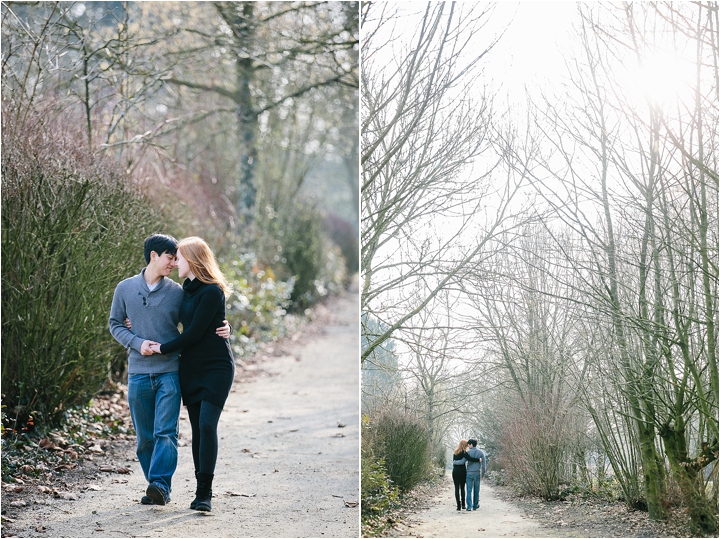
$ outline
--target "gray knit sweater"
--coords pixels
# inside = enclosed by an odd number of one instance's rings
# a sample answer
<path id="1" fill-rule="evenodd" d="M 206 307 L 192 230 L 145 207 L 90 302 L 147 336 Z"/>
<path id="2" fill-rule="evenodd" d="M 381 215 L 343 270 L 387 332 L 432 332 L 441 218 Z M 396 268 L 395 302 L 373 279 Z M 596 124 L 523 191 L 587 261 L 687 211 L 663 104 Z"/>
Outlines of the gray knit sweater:
<path id="1" fill-rule="evenodd" d="M 467 466 L 467 473 L 478 473 L 482 472 L 482 476 L 485 474 L 486 466 L 486 457 L 485 452 L 475 447 L 469 447 L 467 450 L 468 455 L 474 458 L 483 459 L 479 462 L 468 461 Z"/>
<path id="2" fill-rule="evenodd" d="M 167 342 L 178 337 L 179 309 L 183 295 L 183 287 L 166 277 L 162 277 L 155 289 L 150 291 L 144 278 L 145 268 L 140 274 L 122 281 L 116 287 L 112 303 L 109 321 L 110 332 L 117 341 L 129 350 L 128 374 L 155 374 L 171 372 L 177 372 L 179 367 L 178 352 L 165 355 L 156 354 L 144 357 L 140 352 L 142 343 L 145 339 L 161 343 Z M 132 326 L 132 331 L 126 328 L 124 322 L 126 317 L 130 319 Z"/>

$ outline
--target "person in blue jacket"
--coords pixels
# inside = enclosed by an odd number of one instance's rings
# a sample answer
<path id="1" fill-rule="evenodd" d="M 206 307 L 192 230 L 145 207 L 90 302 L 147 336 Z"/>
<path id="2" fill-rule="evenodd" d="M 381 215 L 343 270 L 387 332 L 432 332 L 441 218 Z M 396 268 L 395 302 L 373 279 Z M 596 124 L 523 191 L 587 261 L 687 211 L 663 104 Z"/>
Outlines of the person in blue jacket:
<path id="1" fill-rule="evenodd" d="M 485 475 L 486 467 L 486 457 L 484 452 L 476 447 L 478 442 L 474 439 L 469 439 L 468 444 L 467 456 L 473 458 L 468 460 L 466 474 L 467 498 L 467 511 L 477 510 L 479 506 L 479 497 L 481 477 Z"/>

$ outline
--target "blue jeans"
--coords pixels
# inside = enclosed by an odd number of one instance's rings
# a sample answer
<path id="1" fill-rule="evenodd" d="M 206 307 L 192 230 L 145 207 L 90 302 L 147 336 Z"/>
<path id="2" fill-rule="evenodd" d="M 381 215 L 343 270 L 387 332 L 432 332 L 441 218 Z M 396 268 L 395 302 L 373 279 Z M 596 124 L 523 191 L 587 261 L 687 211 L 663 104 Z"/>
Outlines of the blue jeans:
<path id="1" fill-rule="evenodd" d="M 466 497 L 467 510 L 479 508 L 479 495 L 481 478 L 479 472 L 467 472 L 466 477 L 467 494 Z"/>
<path id="2" fill-rule="evenodd" d="M 181 395 L 178 372 L 156 374 L 128 374 L 128 402 L 133 423 L 137 437 L 137 456 L 147 481 L 158 485 L 169 495 L 171 488 L 171 480 L 177 466 L 178 451 L 177 452 Z"/>

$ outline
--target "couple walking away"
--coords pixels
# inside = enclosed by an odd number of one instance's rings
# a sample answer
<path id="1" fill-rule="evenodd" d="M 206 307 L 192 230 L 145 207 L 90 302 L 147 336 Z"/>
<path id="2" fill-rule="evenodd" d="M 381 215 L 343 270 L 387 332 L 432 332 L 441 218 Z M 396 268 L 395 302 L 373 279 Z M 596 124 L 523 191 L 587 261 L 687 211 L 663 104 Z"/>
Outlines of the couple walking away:
<path id="1" fill-rule="evenodd" d="M 234 360 L 227 340 L 231 330 L 225 319 L 225 300 L 230 290 L 210 248 L 200 237 L 189 237 L 178 242 L 169 235 L 153 234 L 145 240 L 144 253 L 147 266 L 137 275 L 120 282 L 115 289 L 108 326 L 113 337 L 129 351 L 128 368 L 128 403 L 137 438 L 137 456 L 148 484 L 142 504 L 164 505 L 170 501 L 172 478 L 177 466 L 180 402 L 187 407 L 192 433 L 192 452 L 197 484 L 196 497 L 189 506 L 197 511 L 211 511 L 212 485 L 218 450 L 217 425 L 234 378 Z M 179 278 L 186 278 L 182 286 L 167 278 L 177 266 Z M 179 321 L 184 328 L 181 334 L 178 329 Z"/>
<path id="2" fill-rule="evenodd" d="M 457 510 L 465 509 L 466 503 L 465 486 L 467 490 L 467 511 L 477 510 L 479 506 L 479 499 L 481 476 L 485 477 L 486 465 L 486 456 L 483 450 L 477 448 L 477 440 L 461 440 L 453 453 L 453 469 L 452 474 L 454 485 Z"/>

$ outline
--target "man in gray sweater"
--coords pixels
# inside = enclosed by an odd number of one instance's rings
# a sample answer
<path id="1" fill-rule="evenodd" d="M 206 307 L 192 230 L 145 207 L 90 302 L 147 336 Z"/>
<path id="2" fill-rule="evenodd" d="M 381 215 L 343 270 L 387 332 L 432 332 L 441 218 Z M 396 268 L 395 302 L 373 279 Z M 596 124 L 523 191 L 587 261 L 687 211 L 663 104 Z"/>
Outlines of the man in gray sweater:
<path id="1" fill-rule="evenodd" d="M 178 374 L 179 353 L 153 355 L 149 347 L 152 342 L 164 343 L 178 336 L 179 311 L 184 292 L 181 286 L 168 277 L 176 266 L 177 241 L 173 237 L 155 233 L 145 240 L 144 254 L 147 265 L 138 275 L 124 280 L 117 285 L 112 302 L 109 325 L 112 336 L 129 351 L 128 364 L 128 403 L 137 438 L 137 456 L 149 486 L 140 503 L 164 505 L 170 500 L 171 481 L 177 465 L 177 445 L 181 396 Z M 230 335 L 227 323 L 217 331 L 224 339 Z M 132 322 L 132 330 L 125 326 L 126 318 Z"/>
<path id="2" fill-rule="evenodd" d="M 479 506 L 479 497 L 481 477 L 485 475 L 486 467 L 486 456 L 484 452 L 476 447 L 478 442 L 474 439 L 468 439 L 468 445 L 469 449 L 467 451 L 468 455 L 479 460 L 479 462 L 468 461 L 466 472 L 466 495 L 467 511 L 477 510 Z"/>

